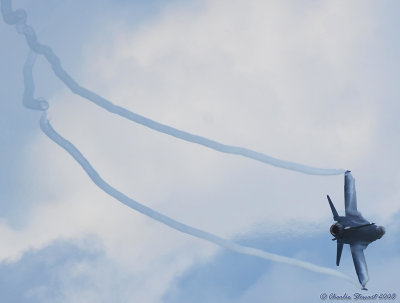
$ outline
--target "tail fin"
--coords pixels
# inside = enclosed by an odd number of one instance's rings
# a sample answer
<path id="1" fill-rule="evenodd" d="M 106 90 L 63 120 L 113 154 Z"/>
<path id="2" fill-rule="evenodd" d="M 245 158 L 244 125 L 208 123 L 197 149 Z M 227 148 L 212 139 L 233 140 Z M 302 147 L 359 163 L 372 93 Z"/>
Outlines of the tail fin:
<path id="1" fill-rule="evenodd" d="M 327 198 L 332 212 L 334 220 L 337 221 L 338 221 L 339 216 L 328 194 L 327 197 Z"/>
<path id="2" fill-rule="evenodd" d="M 343 243 L 341 243 L 337 242 L 337 252 L 336 261 L 336 265 L 339 266 L 342 252 L 343 248 Z"/>

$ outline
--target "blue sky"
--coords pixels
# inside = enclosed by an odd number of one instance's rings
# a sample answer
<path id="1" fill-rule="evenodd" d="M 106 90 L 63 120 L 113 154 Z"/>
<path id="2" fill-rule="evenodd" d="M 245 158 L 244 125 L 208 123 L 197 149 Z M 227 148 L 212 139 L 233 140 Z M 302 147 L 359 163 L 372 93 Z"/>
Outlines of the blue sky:
<path id="1" fill-rule="evenodd" d="M 23 7 L 28 13 L 28 23 L 35 27 L 40 41 L 51 46 L 61 59 L 64 67 L 80 84 L 133 111 L 158 121 L 229 144 L 244 146 L 283 159 L 319 167 L 351 169 L 357 183 L 359 208 L 365 217 L 387 227 L 387 235 L 366 250 L 370 277 L 369 292 L 400 292 L 396 274 L 400 268 L 399 246 L 396 240 L 400 227 L 397 221 L 400 209 L 399 173 L 398 166 L 399 136 L 397 80 L 399 76 L 398 2 L 364 1 L 221 1 L 104 1 L 38 1 L 13 1 L 14 8 Z M 265 302 L 319 302 L 321 292 L 352 293 L 358 291 L 346 281 L 288 266 L 233 253 L 174 231 L 131 210 L 101 192 L 70 157 L 39 131 L 39 114 L 22 107 L 22 67 L 28 52 L 25 40 L 11 27 L 0 21 L 1 44 L 0 49 L 0 141 L 0 237 L 3 242 L 0 252 L 1 301 L 24 302 Z M 325 195 L 330 194 L 339 212 L 343 213 L 343 176 L 318 177 L 287 171 L 239 157 L 225 155 L 163 135 L 112 115 L 68 91 L 53 74 L 44 59 L 39 57 L 35 68 L 36 94 L 49 100 L 51 122 L 57 130 L 79 148 L 108 182 L 136 200 L 185 223 L 243 244 L 328 267 L 334 268 L 336 246 L 330 239 L 329 228 L 332 221 Z M 350 252 L 345 249 L 340 270 L 355 278 Z"/>

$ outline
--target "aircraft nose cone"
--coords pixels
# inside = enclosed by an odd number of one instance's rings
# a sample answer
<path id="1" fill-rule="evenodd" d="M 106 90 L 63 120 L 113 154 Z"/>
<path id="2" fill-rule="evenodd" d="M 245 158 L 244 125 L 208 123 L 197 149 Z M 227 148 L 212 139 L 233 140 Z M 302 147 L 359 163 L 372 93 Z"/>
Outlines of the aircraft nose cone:
<path id="1" fill-rule="evenodd" d="M 378 226 L 376 230 L 379 238 L 380 238 L 384 235 L 386 231 L 384 227 L 382 226 Z"/>

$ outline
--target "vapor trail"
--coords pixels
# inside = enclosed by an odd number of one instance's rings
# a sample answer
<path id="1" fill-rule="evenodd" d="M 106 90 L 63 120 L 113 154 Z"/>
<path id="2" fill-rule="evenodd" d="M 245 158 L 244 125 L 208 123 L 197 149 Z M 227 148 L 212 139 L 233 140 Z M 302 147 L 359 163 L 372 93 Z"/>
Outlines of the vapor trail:
<path id="1" fill-rule="evenodd" d="M 36 55 L 31 52 L 28 56 L 24 66 L 24 79 L 25 87 L 23 99 L 25 107 L 38 110 L 43 111 L 40 121 L 40 128 L 49 138 L 72 156 L 84 170 L 93 182 L 103 191 L 125 205 L 169 227 L 181 232 L 204 240 L 215 244 L 219 246 L 241 254 L 253 256 L 275 262 L 284 263 L 306 269 L 315 272 L 340 278 L 359 286 L 358 282 L 350 277 L 336 270 L 295 259 L 271 253 L 258 249 L 240 245 L 222 238 L 213 234 L 187 225 L 173 219 L 146 206 L 130 198 L 107 183 L 91 165 L 88 161 L 73 144 L 64 138 L 54 130 L 49 121 L 46 114 L 49 107 L 47 101 L 34 99 L 34 81 L 32 73 Z"/>
<path id="2" fill-rule="evenodd" d="M 89 162 L 72 143 L 64 138 L 54 130 L 46 116 L 46 110 L 41 115 L 40 126 L 41 130 L 54 142 L 61 147 L 73 157 L 80 165 L 91 179 L 100 189 L 120 202 L 137 211 L 149 217 L 178 231 L 204 240 L 241 254 L 249 255 L 276 262 L 284 263 L 306 269 L 315 272 L 333 276 L 344 279 L 358 286 L 358 282 L 346 275 L 336 270 L 287 257 L 267 252 L 259 249 L 243 246 L 229 241 L 211 233 L 198 229 L 175 220 L 140 203 L 130 198 L 107 183 L 102 178 Z"/>
<path id="3" fill-rule="evenodd" d="M 130 198 L 106 182 L 91 165 L 88 161 L 73 144 L 64 138 L 54 130 L 47 118 L 47 110 L 49 106 L 47 101 L 43 100 L 34 99 L 34 82 L 32 70 L 35 63 L 36 53 L 31 51 L 28 56 L 23 68 L 24 80 L 24 87 L 23 104 L 28 108 L 36 110 L 43 111 L 40 121 L 40 128 L 49 138 L 72 156 L 84 170 L 93 182 L 103 191 L 125 205 L 169 227 L 181 232 L 204 240 L 215 244 L 219 246 L 241 254 L 253 256 L 275 262 L 284 263 L 322 274 L 333 276 L 346 280 L 358 286 L 357 281 L 346 275 L 336 270 L 329 268 L 320 266 L 307 262 L 271 253 L 258 249 L 237 244 L 213 234 L 182 223 L 152 209 Z"/>
<path id="4" fill-rule="evenodd" d="M 17 31 L 25 36 L 27 43 L 31 50 L 39 54 L 43 55 L 51 66 L 54 73 L 72 92 L 94 103 L 108 111 L 149 128 L 189 142 L 195 143 L 224 153 L 238 155 L 268 164 L 278 167 L 307 174 L 316 175 L 336 175 L 343 174 L 346 170 L 338 169 L 330 169 L 318 168 L 278 159 L 256 151 L 241 147 L 228 145 L 169 126 L 150 119 L 128 110 L 120 106 L 114 104 L 110 101 L 91 91 L 81 86 L 64 70 L 59 59 L 49 46 L 41 44 L 37 41 L 37 37 L 34 29 L 26 24 L 27 15 L 26 11 L 22 9 L 12 10 L 11 0 L 1 0 L 1 5 L 2 15 L 5 22 L 10 25 L 16 25 Z M 41 106 L 39 100 L 36 105 Z"/>

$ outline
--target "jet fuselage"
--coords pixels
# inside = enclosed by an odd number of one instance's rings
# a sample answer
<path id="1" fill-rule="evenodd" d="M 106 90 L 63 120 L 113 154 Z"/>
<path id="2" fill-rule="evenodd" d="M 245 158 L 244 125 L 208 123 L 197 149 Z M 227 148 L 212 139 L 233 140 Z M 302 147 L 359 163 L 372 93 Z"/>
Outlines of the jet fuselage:
<path id="1" fill-rule="evenodd" d="M 367 245 L 374 241 L 375 241 L 381 238 L 385 232 L 384 228 L 382 226 L 378 226 L 374 224 L 370 224 L 372 225 L 368 225 L 358 228 L 344 229 L 341 236 L 338 237 L 337 240 L 338 241 L 345 244 L 362 243 Z"/>

